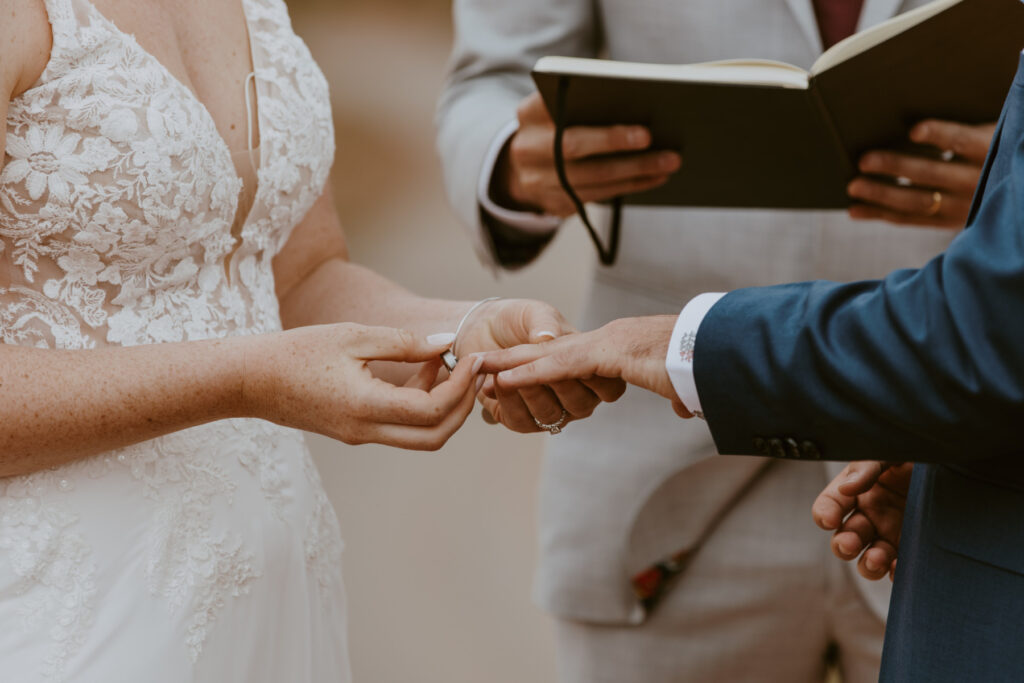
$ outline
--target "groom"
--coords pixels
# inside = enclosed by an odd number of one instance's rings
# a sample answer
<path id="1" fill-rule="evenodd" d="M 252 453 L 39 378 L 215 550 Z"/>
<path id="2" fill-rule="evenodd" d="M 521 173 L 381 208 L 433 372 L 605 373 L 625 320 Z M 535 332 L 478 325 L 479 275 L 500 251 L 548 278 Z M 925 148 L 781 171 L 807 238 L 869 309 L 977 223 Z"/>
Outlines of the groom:
<path id="1" fill-rule="evenodd" d="M 879 460 L 919 460 L 911 482 L 880 681 L 981 682 L 1024 681 L 1024 440 L 1018 428 L 1024 412 L 1024 55 L 1007 99 L 965 230 L 946 251 L 919 270 L 898 270 L 883 280 L 850 284 L 815 282 L 738 290 L 724 295 L 698 295 L 679 315 L 621 319 L 593 332 L 485 355 L 484 372 L 498 372 L 499 385 L 516 388 L 593 375 L 617 376 L 668 397 L 679 415 L 705 417 L 719 453 L 810 460 L 850 460 L 872 452 Z"/>

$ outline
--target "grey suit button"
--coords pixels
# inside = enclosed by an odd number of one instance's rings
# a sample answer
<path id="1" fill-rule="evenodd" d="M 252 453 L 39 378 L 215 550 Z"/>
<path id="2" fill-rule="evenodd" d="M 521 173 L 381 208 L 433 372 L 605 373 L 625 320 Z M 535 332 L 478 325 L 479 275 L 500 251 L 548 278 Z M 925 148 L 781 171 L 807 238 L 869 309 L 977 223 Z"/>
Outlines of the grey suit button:
<path id="1" fill-rule="evenodd" d="M 792 438 L 786 438 L 784 442 L 788 454 L 790 458 L 797 459 L 801 459 L 801 450 L 796 440 Z"/>
<path id="2" fill-rule="evenodd" d="M 778 438 L 773 438 L 769 440 L 770 452 L 771 457 L 778 458 L 787 458 L 787 453 L 782 440 Z"/>
<path id="3" fill-rule="evenodd" d="M 821 460 L 821 454 L 817 445 L 813 442 L 806 440 L 800 443 L 800 451 L 805 459 L 816 460 Z"/>
<path id="4" fill-rule="evenodd" d="M 753 444 L 755 451 L 758 455 L 767 456 L 769 455 L 769 447 L 767 441 L 763 438 L 757 437 L 753 440 Z"/>

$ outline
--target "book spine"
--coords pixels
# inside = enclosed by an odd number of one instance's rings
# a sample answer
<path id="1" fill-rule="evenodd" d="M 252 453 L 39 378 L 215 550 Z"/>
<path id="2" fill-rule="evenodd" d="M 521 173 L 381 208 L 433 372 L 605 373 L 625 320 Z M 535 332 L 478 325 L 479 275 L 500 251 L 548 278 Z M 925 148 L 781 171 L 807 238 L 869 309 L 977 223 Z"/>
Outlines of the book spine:
<path id="1" fill-rule="evenodd" d="M 816 85 L 816 81 L 813 76 L 809 81 L 808 92 L 812 101 L 819 111 L 822 120 L 827 130 L 844 172 L 844 176 L 849 180 L 857 175 L 857 169 L 856 160 L 851 157 L 834 122 L 833 118 L 821 94 L 820 90 Z"/>

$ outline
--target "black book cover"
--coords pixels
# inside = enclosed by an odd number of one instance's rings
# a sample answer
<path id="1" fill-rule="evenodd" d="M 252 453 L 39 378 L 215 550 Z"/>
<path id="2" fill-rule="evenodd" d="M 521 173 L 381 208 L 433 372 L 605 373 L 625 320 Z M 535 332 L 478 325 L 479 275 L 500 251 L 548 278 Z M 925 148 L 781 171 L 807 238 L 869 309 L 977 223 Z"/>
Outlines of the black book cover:
<path id="1" fill-rule="evenodd" d="M 683 167 L 663 187 L 623 198 L 629 204 L 751 208 L 842 208 L 851 203 L 844 188 L 855 174 L 856 161 L 865 150 L 876 148 L 908 148 L 907 134 L 914 123 L 924 118 L 939 118 L 968 123 L 993 122 L 998 116 L 1024 47 L 1024 4 L 1019 0 L 964 0 L 901 33 L 810 78 L 808 89 L 722 83 L 646 80 L 533 71 L 535 81 L 555 121 L 566 126 L 581 125 L 643 124 L 652 129 L 654 149 L 675 149 L 683 154 Z"/>

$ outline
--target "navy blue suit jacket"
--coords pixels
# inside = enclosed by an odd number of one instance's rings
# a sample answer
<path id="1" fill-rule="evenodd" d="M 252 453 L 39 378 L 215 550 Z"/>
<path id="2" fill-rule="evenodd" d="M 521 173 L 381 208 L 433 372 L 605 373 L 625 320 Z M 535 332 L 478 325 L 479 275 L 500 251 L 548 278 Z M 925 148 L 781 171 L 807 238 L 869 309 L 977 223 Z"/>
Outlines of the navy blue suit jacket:
<path id="1" fill-rule="evenodd" d="M 703 409 L 720 453 L 842 460 L 870 458 L 931 463 L 916 467 L 904 527 L 883 663 L 882 680 L 972 683 L 1024 682 L 1024 57 L 1008 96 L 966 229 L 944 253 L 919 270 L 896 271 L 883 280 L 849 284 L 817 282 L 736 291 L 721 299 L 703 320 L 696 340 L 694 372 Z"/>

